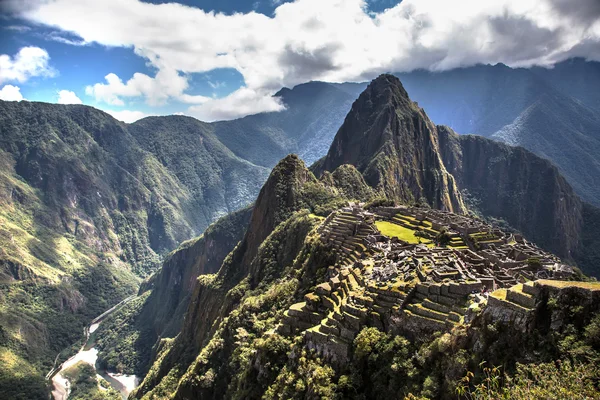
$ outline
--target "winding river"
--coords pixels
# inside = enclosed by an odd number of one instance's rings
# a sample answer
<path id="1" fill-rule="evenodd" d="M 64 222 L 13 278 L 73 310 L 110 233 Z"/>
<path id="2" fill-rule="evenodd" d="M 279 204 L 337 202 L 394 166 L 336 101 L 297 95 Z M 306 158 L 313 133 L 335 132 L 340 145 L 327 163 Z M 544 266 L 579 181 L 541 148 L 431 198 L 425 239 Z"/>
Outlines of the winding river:
<path id="1" fill-rule="evenodd" d="M 67 400 L 70 392 L 70 382 L 65 377 L 63 373 L 64 371 L 81 361 L 90 364 L 96 370 L 98 379 L 102 378 L 108 382 L 112 387 L 121 393 L 123 399 L 127 399 L 128 394 L 139 384 L 139 378 L 134 375 L 119 374 L 96 369 L 96 362 L 98 357 L 98 351 L 94 346 L 93 337 L 92 335 L 100 325 L 104 319 L 127 303 L 135 298 L 135 295 L 127 298 L 94 319 L 89 327 L 84 328 L 84 333 L 86 340 L 80 351 L 57 367 L 53 368 L 45 377 L 51 382 L 53 388 L 52 393 L 54 400 Z"/>

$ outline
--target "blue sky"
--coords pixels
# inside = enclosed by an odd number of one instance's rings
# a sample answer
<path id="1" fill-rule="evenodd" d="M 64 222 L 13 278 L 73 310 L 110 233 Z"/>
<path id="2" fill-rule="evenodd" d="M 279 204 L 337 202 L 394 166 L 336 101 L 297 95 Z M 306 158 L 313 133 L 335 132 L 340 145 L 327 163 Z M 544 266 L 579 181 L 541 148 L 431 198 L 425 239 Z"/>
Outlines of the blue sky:
<path id="1" fill-rule="evenodd" d="M 60 92 L 67 95 L 61 101 L 79 102 L 112 112 L 121 119 L 132 120 L 143 116 L 182 113 L 206 120 L 231 119 L 258 112 L 278 111 L 286 107 L 271 96 L 284 85 L 290 87 L 310 80 L 343 81 L 365 81 L 383 72 L 417 69 L 441 70 L 476 64 L 501 62 L 514 66 L 547 65 L 575 56 L 599 59 L 600 21 L 592 0 L 574 0 L 591 11 L 574 13 L 556 6 L 556 0 L 500 0 L 496 2 L 431 0 L 371 0 L 311 0 L 281 1 L 187 0 L 178 2 L 182 7 L 167 1 L 98 0 L 6 0 L 0 20 L 0 98 L 18 100 L 18 95 L 29 101 L 58 102 Z"/>

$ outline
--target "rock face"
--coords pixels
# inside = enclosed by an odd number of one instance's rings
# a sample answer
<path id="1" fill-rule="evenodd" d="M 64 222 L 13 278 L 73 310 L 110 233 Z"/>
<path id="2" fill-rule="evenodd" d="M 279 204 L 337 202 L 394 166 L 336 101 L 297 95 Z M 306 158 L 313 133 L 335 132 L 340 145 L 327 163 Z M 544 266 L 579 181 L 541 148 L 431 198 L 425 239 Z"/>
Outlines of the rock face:
<path id="1" fill-rule="evenodd" d="M 367 183 L 376 188 L 381 190 L 390 198 L 405 202 L 416 202 L 424 198 L 426 202 L 435 208 L 461 213 L 466 210 L 452 176 L 447 172 L 440 155 L 437 131 L 435 126 L 418 106 L 409 99 L 408 95 L 397 78 L 391 75 L 383 75 L 372 82 L 353 105 L 342 126 L 338 132 L 326 157 L 317 164 L 317 172 L 333 171 L 342 164 L 352 164 L 362 173 Z"/>
<path id="2" fill-rule="evenodd" d="M 518 229 L 533 241 L 551 250 L 562 257 L 573 259 L 579 244 L 583 221 L 582 214 L 583 204 L 571 187 L 550 162 L 540 158 L 520 147 L 512 147 L 473 135 L 458 135 L 445 127 L 439 127 L 441 148 L 444 161 L 449 171 L 456 177 L 459 187 L 479 200 L 480 211 L 487 215 L 504 219 L 512 226 Z"/>
<path id="3" fill-rule="evenodd" d="M 600 149 L 600 97 L 596 89 L 600 80 L 600 62 L 587 62 L 582 59 L 572 59 L 560 63 L 550 68 L 539 67 L 529 68 L 511 68 L 505 65 L 481 65 L 441 72 L 415 71 L 398 75 L 413 100 L 417 101 L 427 112 L 430 118 L 438 124 L 445 125 L 462 134 L 475 134 L 493 138 L 511 145 L 524 147 L 539 156 L 550 160 L 573 187 L 576 193 L 585 201 L 600 207 Z"/>
<path id="4" fill-rule="evenodd" d="M 189 302 L 197 280 L 200 275 L 216 273 L 224 260 L 242 238 L 249 221 L 253 209 L 249 207 L 227 215 L 211 225 L 204 234 L 195 239 L 185 242 L 169 255 L 162 267 L 150 281 L 153 290 L 147 300 L 139 318 L 152 327 L 152 331 L 160 338 L 173 337 L 179 333 L 185 312 L 188 308 Z M 147 287 L 140 290 L 151 289 Z"/>

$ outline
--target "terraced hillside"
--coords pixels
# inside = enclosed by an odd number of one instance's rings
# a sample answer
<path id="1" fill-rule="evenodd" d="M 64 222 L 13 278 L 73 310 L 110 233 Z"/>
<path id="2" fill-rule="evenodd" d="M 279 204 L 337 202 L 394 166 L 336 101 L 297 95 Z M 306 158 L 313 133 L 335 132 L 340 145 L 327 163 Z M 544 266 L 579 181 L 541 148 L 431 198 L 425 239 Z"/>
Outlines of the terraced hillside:
<path id="1" fill-rule="evenodd" d="M 296 335 L 303 333 L 306 345 L 337 362 L 348 362 L 351 354 L 352 342 L 363 327 L 372 326 L 382 330 L 412 336 L 450 330 L 473 318 L 473 309 L 483 307 L 491 296 L 515 307 L 532 309 L 536 306 L 530 288 L 536 279 L 544 278 L 567 279 L 576 276 L 572 268 L 522 238 L 503 232 L 475 219 L 431 210 L 401 207 L 374 208 L 369 212 L 355 204 L 330 215 L 318 229 L 322 241 L 336 253 L 336 262 L 327 269 L 327 280 L 317 285 L 316 290 L 305 295 L 303 302 L 292 305 L 284 314 L 281 324 L 275 330 L 281 334 Z M 388 232 L 396 232 L 387 225 L 398 226 L 410 232 L 422 231 L 427 226 L 426 232 L 438 238 L 442 231 L 452 239 L 440 246 L 420 244 L 411 237 L 398 237 L 379 230 L 382 221 Z M 476 241 L 472 238 L 492 235 L 494 240 Z"/>

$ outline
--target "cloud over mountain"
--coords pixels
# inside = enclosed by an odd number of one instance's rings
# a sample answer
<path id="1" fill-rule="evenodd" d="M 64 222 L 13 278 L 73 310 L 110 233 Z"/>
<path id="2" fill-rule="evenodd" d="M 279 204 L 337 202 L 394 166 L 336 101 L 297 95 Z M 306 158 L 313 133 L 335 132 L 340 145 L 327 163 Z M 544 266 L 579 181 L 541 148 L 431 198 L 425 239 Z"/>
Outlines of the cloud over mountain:
<path id="1" fill-rule="evenodd" d="M 64 90 L 60 90 L 58 93 L 58 98 L 57 103 L 60 104 L 82 104 L 82 100 L 72 91 Z"/>
<path id="2" fill-rule="evenodd" d="M 137 54 L 147 59 L 158 71 L 155 77 L 134 75 L 126 84 L 114 74 L 107 75 L 107 82 L 90 86 L 89 92 L 98 100 L 119 105 L 123 97 L 144 97 L 149 104 L 159 104 L 171 98 L 190 103 L 202 103 L 191 107 L 190 112 L 207 120 L 233 117 L 264 111 L 272 111 L 282 108 L 271 95 L 282 86 L 291 86 L 310 80 L 322 80 L 335 82 L 367 80 L 384 71 L 407 71 L 419 68 L 443 70 L 480 63 L 503 63 L 513 66 L 549 65 L 570 57 L 579 56 L 600 60 L 600 6 L 597 0 L 504 0 L 491 2 L 476 0 L 408 0 L 379 13 L 370 12 L 364 0 L 299 0 L 279 5 L 272 16 L 255 13 L 224 15 L 174 3 L 156 5 L 134 0 L 77 1 L 63 0 L 44 1 L 32 0 L 24 3 L 13 1 L 11 9 L 31 21 L 54 27 L 78 36 L 86 43 L 97 43 L 107 46 L 133 47 Z M 246 85 L 222 99 L 186 98 L 188 74 L 211 71 L 216 68 L 234 68 L 242 74 Z"/>

